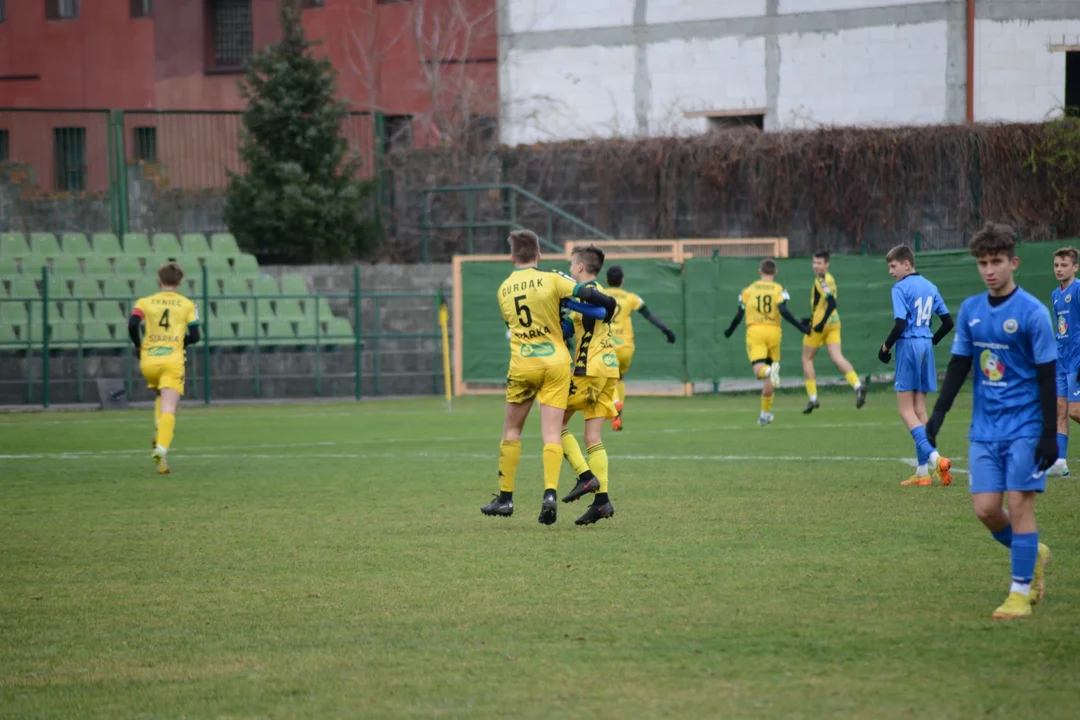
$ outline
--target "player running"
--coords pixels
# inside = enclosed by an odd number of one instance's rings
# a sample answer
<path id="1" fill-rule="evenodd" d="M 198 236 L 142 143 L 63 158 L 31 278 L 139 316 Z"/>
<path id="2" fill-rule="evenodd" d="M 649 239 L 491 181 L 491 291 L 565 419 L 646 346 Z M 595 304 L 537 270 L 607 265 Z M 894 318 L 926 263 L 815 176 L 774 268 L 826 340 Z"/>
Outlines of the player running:
<path id="1" fill-rule="evenodd" d="M 521 452 L 521 432 L 534 401 L 539 400 L 543 443 L 544 496 L 538 522 L 548 525 L 555 523 L 557 516 L 557 490 L 563 450 L 560 438 L 570 385 L 571 357 L 560 337 L 560 304 L 563 299 L 575 296 L 585 301 L 606 308 L 605 322 L 615 313 L 616 301 L 591 287 L 580 285 L 564 273 L 540 270 L 537 266 L 540 259 L 539 240 L 534 232 L 519 229 L 509 235 L 511 258 L 516 269 L 499 287 L 497 296 L 502 314 L 510 333 L 510 361 L 507 379 L 505 416 L 498 465 L 500 493 L 480 510 L 484 515 L 510 517 L 513 513 L 513 489 Z"/>
<path id="2" fill-rule="evenodd" d="M 619 365 L 611 339 L 611 327 L 608 323 L 572 311 L 567 321 L 573 325 L 569 332 L 577 339 L 573 372 L 562 431 L 562 447 L 564 455 L 578 476 L 576 486 L 561 500 L 566 503 L 572 502 L 589 493 L 596 493 L 593 503 L 574 524 L 586 525 L 614 516 L 615 509 L 608 496 L 609 459 L 602 441 L 602 429 L 606 419 L 617 417 L 614 397 L 619 376 Z M 604 291 L 595 280 L 603 265 L 604 253 L 598 248 L 591 245 L 574 249 L 570 266 L 570 274 L 580 285 Z M 575 411 L 584 412 L 584 438 L 589 458 L 587 462 L 576 439 L 567 426 Z"/>
<path id="3" fill-rule="evenodd" d="M 198 312 L 194 302 L 176 292 L 185 277 L 181 268 L 176 262 L 168 262 L 158 269 L 158 280 L 161 292 L 139 299 L 136 303 L 128 322 L 129 335 L 139 354 L 140 368 L 149 388 L 155 391 L 155 430 L 152 442 L 152 457 L 160 474 L 168 474 L 170 470 L 167 460 L 167 453 L 174 437 L 177 406 L 184 391 L 186 347 L 198 342 L 200 338 Z"/>
<path id="4" fill-rule="evenodd" d="M 835 280 L 829 271 L 830 255 L 828 251 L 820 250 L 814 254 L 812 264 L 815 277 L 811 290 L 811 304 L 812 316 L 805 321 L 811 326 L 811 333 L 803 338 L 802 361 L 805 385 L 808 401 L 803 413 L 809 414 L 821 406 L 818 399 L 814 359 L 819 349 L 824 346 L 831 360 L 855 392 L 856 408 L 862 408 L 865 403 L 868 389 L 860 380 L 852 365 L 843 355 L 841 349 L 841 328 L 839 314 L 837 310 L 837 289 Z"/>
<path id="5" fill-rule="evenodd" d="M 1046 471 L 1057 460 L 1055 379 L 1057 351 L 1049 312 L 1036 298 L 1016 285 L 1013 275 L 1018 265 L 1013 228 L 989 223 L 971 240 L 970 249 L 988 291 L 968 298 L 961 307 L 950 363 L 927 430 L 932 443 L 978 354 L 974 385 L 974 400 L 970 433 L 970 484 L 975 514 L 996 540 L 1010 549 L 1012 582 L 1007 600 L 993 612 L 993 618 L 1012 619 L 1028 616 L 1045 591 L 1045 567 L 1051 556 L 1048 546 L 1040 542 L 1035 516 L 1035 497 L 1046 489 Z M 1008 511 L 1001 504 L 1008 493 Z"/>
<path id="6" fill-rule="evenodd" d="M 631 364 L 635 348 L 633 324 L 631 314 L 634 310 L 659 329 L 665 336 L 669 344 L 676 343 L 676 334 L 649 310 L 641 297 L 623 289 L 624 273 L 620 265 L 612 265 L 607 272 L 608 288 L 604 291 L 616 300 L 618 308 L 611 324 L 611 339 L 619 364 L 619 376 L 615 398 L 616 417 L 612 419 L 612 430 L 622 431 L 622 414 L 626 398 L 625 376 Z"/>
<path id="7" fill-rule="evenodd" d="M 776 281 L 777 267 L 774 259 L 764 259 L 759 266 L 759 280 L 746 287 L 739 295 L 739 307 L 730 325 L 724 332 L 725 338 L 730 338 L 745 315 L 747 319 L 746 340 L 746 350 L 755 378 L 764 380 L 758 424 L 762 427 L 774 421 L 771 411 L 775 388 L 780 386 L 780 351 L 782 335 L 781 316 L 806 335 L 811 328 L 795 319 L 785 304 L 791 298 L 786 290 Z"/>
<path id="8" fill-rule="evenodd" d="M 915 443 L 917 462 L 916 473 L 900 484 L 907 486 L 931 486 L 932 481 L 928 467 L 929 462 L 944 487 L 952 484 L 951 461 L 939 454 L 934 444 L 928 440 L 925 426 L 927 421 L 926 393 L 938 391 L 933 349 L 955 325 L 936 286 L 916 271 L 914 252 L 903 244 L 890 250 L 886 257 L 890 274 L 896 282 L 891 291 L 894 319 L 894 327 L 879 350 L 879 359 L 886 364 L 891 360 L 891 348 L 896 347 L 896 357 L 894 381 L 899 413 Z M 941 321 L 936 333 L 931 333 L 931 320 L 936 313 Z"/>
<path id="9" fill-rule="evenodd" d="M 1047 474 L 1051 477 L 1068 477 L 1067 453 L 1069 436 L 1069 418 L 1080 423 L 1080 383 L 1077 379 L 1080 371 L 1080 282 L 1076 278 L 1080 256 L 1075 248 L 1067 247 L 1055 251 L 1053 260 L 1054 274 L 1060 285 L 1052 292 L 1051 303 L 1055 319 L 1055 329 L 1057 341 L 1057 371 L 1056 380 L 1057 402 L 1057 432 L 1058 458 Z"/>

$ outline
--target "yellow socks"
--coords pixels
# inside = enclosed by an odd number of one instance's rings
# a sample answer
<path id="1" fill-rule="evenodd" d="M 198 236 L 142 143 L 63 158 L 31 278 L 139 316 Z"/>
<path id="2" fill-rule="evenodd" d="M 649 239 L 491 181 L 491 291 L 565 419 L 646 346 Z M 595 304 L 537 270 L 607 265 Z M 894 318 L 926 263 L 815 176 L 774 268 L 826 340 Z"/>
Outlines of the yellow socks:
<path id="1" fill-rule="evenodd" d="M 845 378 L 848 384 L 853 388 L 855 388 L 860 385 L 860 381 L 857 373 L 853 370 L 845 373 Z"/>
<path id="2" fill-rule="evenodd" d="M 805 379 L 805 387 L 808 397 L 813 398 L 817 396 L 817 390 L 816 379 Z"/>
<path id="3" fill-rule="evenodd" d="M 756 377 L 760 379 L 764 379 L 768 377 L 770 369 L 770 365 L 762 365 L 760 369 L 756 372 Z"/>
<path id="4" fill-rule="evenodd" d="M 625 403 L 626 397 L 626 389 L 624 381 L 620 379 L 617 383 L 617 397 L 615 398 L 616 402 L 621 402 Z"/>
<path id="5" fill-rule="evenodd" d="M 501 441 L 498 467 L 499 479 L 499 488 L 501 492 L 513 492 L 517 470 L 521 455 L 521 441 Z"/>
<path id="6" fill-rule="evenodd" d="M 161 417 L 161 399 L 159 395 L 155 400 L 154 407 L 154 418 L 155 428 L 159 425 Z"/>
<path id="7" fill-rule="evenodd" d="M 590 469 L 582 453 L 579 445 L 572 433 L 568 430 L 564 430 L 562 434 L 562 451 L 564 456 L 572 467 L 576 475 L 579 476 Z"/>
<path id="8" fill-rule="evenodd" d="M 605 446 L 601 442 L 587 448 L 587 452 L 589 456 L 589 465 L 600 484 L 599 493 L 608 493 L 608 477 L 609 461 Z"/>
<path id="9" fill-rule="evenodd" d="M 771 408 L 773 404 L 774 396 L 770 395 L 771 396 L 762 396 L 761 401 L 762 412 L 766 413 L 770 412 Z"/>
<path id="10" fill-rule="evenodd" d="M 557 490 L 558 486 L 563 453 L 563 449 L 562 445 L 556 444 L 545 444 L 543 447 L 543 462 L 544 484 L 545 490 Z"/>
<path id="11" fill-rule="evenodd" d="M 174 414 L 168 413 L 163 413 L 160 418 L 157 435 L 157 445 L 167 450 L 171 444 L 174 435 L 176 419 Z"/>

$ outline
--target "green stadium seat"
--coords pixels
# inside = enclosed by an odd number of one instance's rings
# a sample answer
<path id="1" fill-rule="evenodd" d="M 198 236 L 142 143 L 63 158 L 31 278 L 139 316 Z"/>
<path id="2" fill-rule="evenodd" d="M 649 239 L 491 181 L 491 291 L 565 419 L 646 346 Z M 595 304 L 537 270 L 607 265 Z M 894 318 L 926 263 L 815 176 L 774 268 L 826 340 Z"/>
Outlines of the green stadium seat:
<path id="1" fill-rule="evenodd" d="M 9 297 L 18 298 L 33 298 L 35 299 L 40 297 L 36 284 L 33 278 L 24 276 L 10 279 L 9 284 L 8 293 Z"/>
<path id="2" fill-rule="evenodd" d="M 288 346 L 297 344 L 296 336 L 293 325 L 290 321 L 277 319 L 272 319 L 267 322 L 262 324 L 263 328 L 263 334 L 261 338 L 262 343 L 268 345 Z"/>
<path id="3" fill-rule="evenodd" d="M 124 254 L 122 247 L 116 235 L 112 233 L 95 233 L 93 236 L 93 249 L 95 254 L 111 258 L 115 258 Z"/>
<path id="4" fill-rule="evenodd" d="M 256 324 L 253 318 L 248 316 L 233 319 L 237 326 L 237 337 L 241 340 L 243 344 L 254 344 L 257 336 L 261 339 L 263 333 L 261 328 L 262 322 Z"/>
<path id="5" fill-rule="evenodd" d="M 258 276 L 260 272 L 257 260 L 254 255 L 248 254 L 242 254 L 236 260 L 234 266 L 234 272 L 241 277 L 249 277 L 253 278 Z"/>
<path id="6" fill-rule="evenodd" d="M 16 351 L 21 349 L 17 346 L 22 344 L 20 341 L 14 324 L 6 323 L 0 323 L 0 352 L 7 351 Z"/>
<path id="7" fill-rule="evenodd" d="M 220 320 L 227 319 L 233 321 L 240 319 L 245 319 L 247 315 L 244 310 L 242 303 L 238 300 L 218 300 L 214 302 L 215 317 Z"/>
<path id="8" fill-rule="evenodd" d="M 115 259 L 113 269 L 116 276 L 132 279 L 143 276 L 143 268 L 137 257 L 133 256 L 120 256 Z"/>
<path id="9" fill-rule="evenodd" d="M 102 255 L 93 254 L 86 257 L 83 262 L 84 275 L 95 277 L 105 277 L 113 275 L 112 264 L 109 258 Z"/>
<path id="10" fill-rule="evenodd" d="M 335 339 L 346 339 L 350 340 L 355 338 L 355 334 L 351 323 L 347 318 L 335 316 L 330 318 L 326 325 L 326 331 L 328 336 Z"/>
<path id="11" fill-rule="evenodd" d="M 80 258 L 85 258 L 94 253 L 85 233 L 63 233 L 61 245 L 65 255 L 73 255 Z"/>
<path id="12" fill-rule="evenodd" d="M 50 257 L 55 257 L 61 255 L 60 245 L 56 237 L 52 233 L 44 232 L 33 232 L 30 237 L 30 250 L 32 254 Z"/>
<path id="13" fill-rule="evenodd" d="M 213 233 L 210 239 L 210 246 L 213 254 L 216 255 L 231 258 L 238 257 L 241 253 L 235 238 L 231 233 Z"/>
<path id="14" fill-rule="evenodd" d="M 267 297 L 276 297 L 281 293 L 276 279 L 267 275 L 263 275 L 254 280 L 253 285 L 253 290 L 255 295 Z"/>
<path id="15" fill-rule="evenodd" d="M 85 324 L 83 330 L 83 335 L 84 345 L 93 348 L 101 348 L 120 344 L 114 338 L 113 330 L 109 325 L 99 321 Z M 127 339 L 125 332 L 124 339 Z"/>
<path id="16" fill-rule="evenodd" d="M 133 293 L 136 298 L 140 298 L 156 294 L 160 291 L 160 287 L 156 278 L 145 275 L 135 279 L 133 285 Z"/>
<path id="17" fill-rule="evenodd" d="M 269 299 L 257 299 L 257 316 L 260 322 L 265 322 L 265 321 L 276 318 L 276 313 Z M 249 301 L 249 311 L 253 311 L 252 302 Z"/>
<path id="18" fill-rule="evenodd" d="M 36 279 L 41 277 L 41 271 L 43 267 L 49 267 L 49 258 L 38 255 L 31 255 L 22 258 L 23 271 L 23 275 L 32 277 Z"/>
<path id="19" fill-rule="evenodd" d="M 280 319 L 285 319 L 294 321 L 304 317 L 303 311 L 300 305 L 300 301 L 296 299 L 280 299 L 276 301 L 276 316 Z"/>
<path id="20" fill-rule="evenodd" d="M 298 337 L 305 341 L 305 344 L 314 344 L 317 336 L 321 344 L 326 334 L 322 319 L 317 324 L 313 316 L 306 316 L 296 320 L 297 330 Z"/>
<path id="21" fill-rule="evenodd" d="M 197 278 L 185 277 L 182 286 L 183 294 L 190 298 L 197 300 L 203 297 L 201 273 Z"/>
<path id="22" fill-rule="evenodd" d="M 52 258 L 52 272 L 58 276 L 63 277 L 70 277 L 82 275 L 82 269 L 80 264 L 78 258 L 73 255 L 64 254 Z"/>
<path id="23" fill-rule="evenodd" d="M 312 296 L 305 301 L 305 314 L 314 318 L 317 317 L 320 322 L 327 322 L 333 315 L 327 298 L 319 296 Z"/>
<path id="24" fill-rule="evenodd" d="M 209 295 L 212 297 L 223 294 L 222 288 L 224 276 L 212 273 L 208 273 L 207 280 Z M 199 288 L 199 292 L 201 293 L 201 288 Z"/>
<path id="25" fill-rule="evenodd" d="M 132 294 L 130 283 L 126 278 L 116 277 L 105 277 L 102 296 L 113 299 L 128 299 Z"/>
<path id="26" fill-rule="evenodd" d="M 123 237 L 123 248 L 125 255 L 143 258 L 147 258 L 154 255 L 148 237 L 143 233 L 125 233 Z"/>
<path id="27" fill-rule="evenodd" d="M 209 342 L 211 346 L 219 346 L 228 347 L 240 344 L 236 338 L 236 334 L 233 328 L 233 323 L 228 320 L 214 318 L 209 320 L 207 329 L 209 337 Z"/>
<path id="28" fill-rule="evenodd" d="M 31 254 L 24 235 L 19 232 L 9 232 L 0 234 L 0 257 L 16 257 L 21 258 Z"/>
<path id="29" fill-rule="evenodd" d="M 244 299 L 252 294 L 247 281 L 244 277 L 226 276 L 223 279 L 223 287 L 222 294 L 240 296 Z"/>
<path id="30" fill-rule="evenodd" d="M 309 295 L 310 291 L 303 276 L 294 274 L 288 274 L 281 277 L 281 294 L 286 295 Z"/>
<path id="31" fill-rule="evenodd" d="M 212 275 L 219 275 L 230 274 L 232 271 L 227 258 L 223 256 L 212 255 L 204 258 L 204 264 L 208 272 Z"/>
<path id="32" fill-rule="evenodd" d="M 152 245 L 156 255 L 176 257 L 183 255 L 183 250 L 180 243 L 175 234 L 171 233 L 155 233 L 152 238 Z"/>
<path id="33" fill-rule="evenodd" d="M 50 300 L 62 299 L 70 296 L 70 284 L 67 277 L 49 274 L 49 284 L 48 295 Z"/>
<path id="34" fill-rule="evenodd" d="M 10 257 L 4 256 L 0 256 L 0 278 L 4 278 L 21 275 L 21 266 L 14 256 Z"/>
<path id="35" fill-rule="evenodd" d="M 181 239 L 184 254 L 201 257 L 205 257 L 212 254 L 209 244 L 205 236 L 201 233 L 185 233 Z"/>
<path id="36" fill-rule="evenodd" d="M 50 347 L 58 349 L 68 349 L 78 347 L 81 336 L 79 326 L 74 323 L 60 322 L 54 322 L 50 324 Z"/>
<path id="37" fill-rule="evenodd" d="M 94 305 L 94 319 L 97 323 L 122 324 L 126 324 L 128 318 L 131 314 L 124 312 L 120 302 L 112 300 L 98 300 Z"/>
<path id="38" fill-rule="evenodd" d="M 28 325 L 23 325 L 20 329 L 20 337 L 24 342 L 28 340 L 30 344 L 39 345 L 43 342 L 43 336 L 42 325 L 39 317 L 36 321 Z"/>
<path id="39" fill-rule="evenodd" d="M 71 296 L 75 298 L 83 298 L 94 299 L 101 296 L 101 289 L 97 277 L 77 277 L 72 281 Z"/>
<path id="40" fill-rule="evenodd" d="M 80 303 L 72 300 L 64 300 L 66 301 L 50 302 L 49 315 L 48 320 L 50 324 L 59 323 L 66 324 L 80 322 L 78 312 Z M 93 318 L 90 308 L 88 303 L 82 303 L 82 321 L 84 322 Z"/>
<path id="41" fill-rule="evenodd" d="M 28 314 L 25 302 L 0 299 L 0 325 L 21 325 L 28 322 Z"/>

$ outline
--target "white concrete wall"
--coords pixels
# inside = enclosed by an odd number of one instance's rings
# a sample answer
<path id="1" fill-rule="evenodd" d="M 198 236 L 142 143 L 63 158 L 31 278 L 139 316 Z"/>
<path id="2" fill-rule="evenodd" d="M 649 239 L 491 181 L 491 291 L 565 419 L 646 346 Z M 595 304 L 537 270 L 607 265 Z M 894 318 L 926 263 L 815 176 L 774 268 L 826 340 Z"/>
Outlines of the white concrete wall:
<path id="1" fill-rule="evenodd" d="M 681 22 L 733 18 L 756 17 L 764 16 L 766 12 L 766 0 L 649 0 L 646 10 L 646 23 L 651 24 L 670 22 Z"/>
<path id="2" fill-rule="evenodd" d="M 976 119 L 982 122 L 1005 121 L 1041 121 L 1064 103 L 1065 72 L 1065 53 L 1047 50 L 1055 34 L 1059 43 L 1062 35 L 1074 37 L 1080 34 L 1080 20 L 1071 21 L 999 22 L 979 20 L 976 24 L 974 101 Z"/>
<path id="3" fill-rule="evenodd" d="M 510 32 L 517 33 L 584 28 L 632 25 L 633 19 L 634 0 L 511 0 L 507 3 Z"/>
<path id="4" fill-rule="evenodd" d="M 781 127 L 810 127 L 821 124 L 854 125 L 885 125 L 941 123 L 945 121 L 946 23 L 940 22 L 916 25 L 872 27 L 827 34 L 783 35 L 779 37 L 781 66 L 777 115 Z"/>
<path id="5" fill-rule="evenodd" d="M 780 14 L 790 14 L 883 7 L 907 5 L 927 4 L 937 2 L 941 0 L 779 0 L 778 10 Z"/>

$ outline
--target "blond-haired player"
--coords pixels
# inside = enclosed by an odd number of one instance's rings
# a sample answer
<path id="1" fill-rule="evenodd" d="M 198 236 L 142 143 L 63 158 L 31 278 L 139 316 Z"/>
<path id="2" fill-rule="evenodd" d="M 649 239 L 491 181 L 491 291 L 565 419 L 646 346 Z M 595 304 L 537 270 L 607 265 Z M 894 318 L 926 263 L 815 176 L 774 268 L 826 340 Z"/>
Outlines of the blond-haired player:
<path id="1" fill-rule="evenodd" d="M 771 412 L 775 388 L 780 386 L 780 351 L 782 335 L 781 317 L 796 327 L 805 335 L 811 330 L 806 324 L 800 322 L 791 314 L 786 305 L 790 297 L 786 290 L 776 281 L 777 267 L 774 259 L 764 259 L 759 266 L 759 280 L 750 284 L 739 294 L 739 307 L 729 327 L 723 334 L 729 339 L 745 315 L 747 320 L 746 339 L 746 351 L 755 377 L 764 381 L 761 398 L 761 411 L 758 422 L 762 426 L 772 423 L 774 418 Z"/>
<path id="2" fill-rule="evenodd" d="M 149 388 L 155 391 L 155 428 L 152 457 L 160 474 L 170 473 L 167 454 L 174 436 L 178 403 L 184 391 L 186 347 L 199 341 L 199 317 L 195 303 L 177 292 L 184 276 L 181 267 L 174 261 L 161 266 L 158 271 L 158 280 L 161 291 L 153 295 L 141 298 L 136 303 L 129 320 L 129 335 L 139 353 L 140 368 Z"/>
<path id="3" fill-rule="evenodd" d="M 499 494 L 480 509 L 484 515 L 508 517 L 513 514 L 513 490 L 521 452 L 521 432 L 533 404 L 537 399 L 540 404 L 543 455 L 544 494 L 538 522 L 548 525 L 553 524 L 557 517 L 557 490 L 563 454 L 561 435 L 571 380 L 571 358 L 561 335 L 560 304 L 566 298 L 577 297 L 586 302 L 604 307 L 608 322 L 616 309 L 615 301 L 594 288 L 582 285 L 563 273 L 540 270 L 537 265 L 540 259 L 539 238 L 529 230 L 516 230 L 509 235 L 509 242 L 514 270 L 498 289 L 497 296 L 503 318 L 510 332 L 510 360 L 507 379 L 505 416 L 498 464 Z"/>

